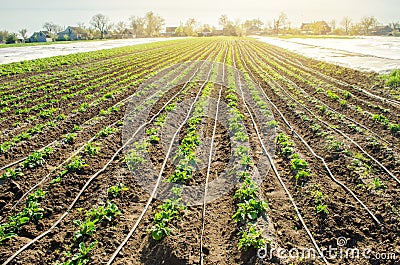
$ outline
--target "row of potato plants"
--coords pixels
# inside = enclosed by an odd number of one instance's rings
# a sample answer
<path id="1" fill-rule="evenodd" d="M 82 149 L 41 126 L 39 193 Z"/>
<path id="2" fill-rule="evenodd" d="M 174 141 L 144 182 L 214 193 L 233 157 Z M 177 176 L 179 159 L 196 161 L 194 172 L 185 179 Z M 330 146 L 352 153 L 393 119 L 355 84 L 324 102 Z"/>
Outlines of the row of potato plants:
<path id="1" fill-rule="evenodd" d="M 99 60 L 94 60 L 89 63 L 80 64 L 66 71 L 62 68 L 55 68 L 43 73 L 39 72 L 16 80 L 10 80 L 3 84 L 4 91 L 0 91 L 0 95 L 8 94 L 13 97 L 16 92 L 23 92 L 16 95 L 20 96 L 24 94 L 33 94 L 31 92 L 40 91 L 45 88 L 51 89 L 54 88 L 53 83 L 61 85 L 68 88 L 77 82 L 80 83 L 86 83 L 89 81 L 99 77 L 99 73 L 111 74 L 113 71 L 118 70 L 126 66 L 137 57 L 142 57 L 146 54 L 150 55 L 156 53 L 161 53 L 178 45 L 162 43 L 158 43 L 151 48 L 146 46 L 137 46 L 136 52 L 128 52 L 121 54 L 117 57 L 113 56 Z M 198 48 L 198 46 L 205 45 L 198 41 L 190 44 L 192 48 Z M 187 48 L 189 44 L 187 45 L 180 43 L 180 48 Z M 30 62 L 34 65 L 34 60 Z M 47 58 L 50 60 L 53 58 Z"/>
<path id="2" fill-rule="evenodd" d="M 117 94 L 119 94 L 133 86 L 140 84 L 144 79 L 138 79 L 138 76 L 132 76 L 132 77 L 113 84 L 113 86 L 108 88 L 118 87 L 116 90 L 112 90 L 107 93 L 102 97 L 96 100 L 92 104 L 86 103 L 82 103 L 79 107 L 72 112 L 86 112 L 89 107 L 94 108 L 103 101 L 112 98 Z M 24 140 L 28 140 L 34 135 L 41 132 L 43 128 L 49 126 L 53 127 L 62 120 L 65 120 L 65 115 L 59 114 L 61 115 L 57 116 L 55 121 L 47 122 L 44 126 L 40 125 L 40 130 L 35 130 L 39 125 L 34 128 L 32 132 L 22 132 L 18 135 L 14 137 L 11 141 L 6 141 L 0 144 L 0 152 L 5 152 L 16 144 Z M 157 62 L 156 64 L 160 65 L 164 65 L 172 64 L 180 59 L 180 57 L 173 56 L 171 55 L 169 60 L 166 60 L 161 63 Z M 149 74 L 154 76 L 154 72 Z M 32 130 L 31 128 L 27 130 Z"/>
<path id="3" fill-rule="evenodd" d="M 201 95 L 197 102 L 194 105 L 192 116 L 187 122 L 187 127 L 183 138 L 173 159 L 176 165 L 174 173 L 165 180 L 172 183 L 178 183 L 183 184 L 188 182 L 192 177 L 194 172 L 197 159 L 196 154 L 196 150 L 201 144 L 200 136 L 198 133 L 198 126 L 200 126 L 203 118 L 210 94 L 214 87 L 212 83 L 216 78 L 217 70 L 217 65 L 213 67 L 209 83 L 206 83 L 202 89 Z M 174 220 L 179 220 L 187 207 L 181 204 L 181 189 L 174 187 L 172 191 L 176 197 L 167 200 L 157 208 L 160 209 L 154 214 L 153 225 L 149 231 L 151 233 L 153 240 L 160 240 L 171 234 L 172 224 Z M 196 88 L 196 76 L 192 83 L 189 83 L 188 89 Z M 216 61 L 221 61 L 222 52 L 217 55 Z M 204 75 L 204 69 L 201 69 L 199 74 Z M 173 110 L 170 108 L 166 109 L 167 112 Z"/>
<path id="4" fill-rule="evenodd" d="M 42 151 L 36 151 L 29 155 L 26 160 L 22 164 L 22 166 L 11 169 L 7 168 L 5 173 L 2 174 L 1 177 L 3 179 L 11 178 L 15 180 L 18 177 L 23 176 L 22 169 L 26 168 L 25 164 L 29 164 L 29 168 L 34 168 L 33 164 L 34 165 L 40 165 L 44 162 L 44 158 L 48 158 L 50 154 L 54 153 L 54 148 L 46 148 Z M 74 124 L 74 127 L 70 133 L 64 135 L 64 141 L 62 142 L 68 143 L 72 143 L 77 136 L 76 132 L 81 130 L 82 128 Z M 119 103 L 115 107 L 111 107 L 106 110 L 100 110 L 99 115 L 103 116 L 108 115 L 116 111 L 120 111 L 120 107 L 125 103 Z M 108 132 L 113 132 L 113 128 L 108 128 L 101 131 L 98 135 L 103 136 L 107 136 Z M 97 146 L 91 146 L 91 142 L 85 147 L 85 151 L 87 148 L 91 149 L 96 150 Z M 51 181 L 58 182 L 62 179 L 60 175 L 57 178 Z M 45 125 L 39 125 L 34 127 L 38 129 L 39 131 Z M 132 96 L 139 96 L 138 91 Z M 60 174 L 64 171 L 59 171 Z M 154 103 L 152 101 L 147 103 Z M 145 91 L 141 91 L 141 93 Z M 96 117 L 92 118 L 95 119 Z"/>
<path id="5" fill-rule="evenodd" d="M 59 72 L 58 76 L 65 76 L 66 80 L 65 81 L 57 80 L 57 84 L 48 83 L 41 85 L 35 82 L 30 81 L 34 87 L 30 90 L 24 89 L 23 93 L 17 96 L 13 94 L 7 96 L 11 97 L 10 102 L 6 101 L 2 101 L 2 105 L 10 105 L 7 103 L 11 103 L 11 100 L 16 100 L 20 101 L 20 104 L 28 104 L 34 100 L 22 100 L 26 97 L 31 97 L 37 91 L 41 91 L 43 95 L 42 98 L 54 98 L 50 95 L 55 95 L 60 94 L 60 91 L 73 91 L 77 92 L 89 82 L 93 85 L 97 84 L 100 81 L 109 81 L 108 83 L 112 84 L 109 79 L 114 76 L 119 76 L 123 73 L 127 73 L 129 69 L 125 69 L 129 66 L 133 66 L 132 69 L 140 68 L 147 65 L 152 58 L 157 58 L 168 55 L 177 48 L 167 48 L 167 47 L 161 51 L 146 51 L 142 54 L 127 55 L 121 58 L 115 59 L 104 66 L 99 68 L 91 69 L 92 75 L 90 75 L 83 69 L 73 72 L 73 77 L 75 80 L 76 76 L 89 75 L 83 80 L 77 80 L 80 82 L 75 85 L 69 80 L 68 80 L 70 71 Z M 59 90 L 59 82 L 64 89 Z M 19 105 L 12 105 L 11 107 L 22 107 Z M 36 97 L 34 101 L 35 103 L 38 99 Z M 9 93 L 14 93 L 16 92 L 9 91 Z M 189 48 L 185 46 L 180 48 Z"/>
<path id="6" fill-rule="evenodd" d="M 153 44 L 148 44 L 133 46 L 95 51 L 96 52 L 86 52 L 68 55 L 51 57 L 52 58 L 37 59 L 30 61 L 24 61 L 2 65 L 0 68 L 0 76 L 9 76 L 31 72 L 39 72 L 46 71 L 47 69 L 71 66 L 90 62 L 93 60 L 97 60 L 106 59 L 112 57 L 123 55 L 127 53 L 135 52 L 136 50 L 149 48 L 161 45 L 160 43 L 151 43 Z M 162 43 L 164 45 L 172 44 L 177 42 L 173 40 Z"/>
<path id="7" fill-rule="evenodd" d="M 84 221 L 75 219 L 74 224 L 80 229 L 75 232 L 73 237 L 74 243 L 64 255 L 66 260 L 61 264 L 65 265 L 76 264 L 82 264 L 78 262 L 85 264 L 90 260 L 90 252 L 94 249 L 98 242 L 99 241 L 89 241 L 90 237 L 96 232 L 97 225 L 103 222 L 111 223 L 113 219 L 122 213 L 114 203 L 107 201 L 107 207 L 100 206 L 91 210 L 86 213 L 87 218 Z M 149 136 L 149 141 L 144 141 L 140 144 L 135 142 L 135 150 L 125 157 L 125 161 L 128 162 L 128 167 L 130 167 L 134 164 L 143 162 L 144 160 L 137 157 L 134 153 L 147 150 L 150 142 L 155 140 Z M 122 183 L 113 186 L 108 189 L 108 193 L 114 197 L 118 196 L 119 193 L 129 189 Z M 88 144 L 85 148 L 85 152 L 91 151 L 89 152 L 98 153 L 96 146 L 92 146 Z M 153 97 L 142 104 L 146 106 L 148 102 L 154 102 Z M 152 136 L 154 132 L 147 129 L 147 133 Z M 161 93 L 156 96 L 161 97 L 163 93 Z M 137 97 L 140 94 L 136 94 Z"/>
<path id="8" fill-rule="evenodd" d="M 48 109 L 44 109 L 45 107 L 54 106 L 54 105 L 58 106 L 61 101 L 69 101 L 75 97 L 82 97 L 81 102 L 94 97 L 97 93 L 106 94 L 103 96 L 110 98 L 114 95 L 109 92 L 111 88 L 128 82 L 132 80 L 139 81 L 139 77 L 145 75 L 147 71 L 141 71 L 141 75 L 131 71 L 139 66 L 131 62 L 127 66 L 122 68 L 119 72 L 113 72 L 110 74 L 104 74 L 99 78 L 103 80 L 99 82 L 95 80 L 91 80 L 91 84 L 89 87 L 86 82 L 76 85 L 77 91 L 69 94 L 64 95 L 59 99 L 51 99 L 50 102 L 39 104 L 29 108 L 20 108 L 15 113 L 22 118 L 21 114 L 29 114 L 30 111 L 40 112 L 36 115 L 27 117 L 26 120 L 31 121 L 36 119 L 39 117 L 48 119 L 52 116 L 57 115 L 58 108 L 51 107 Z M 145 57 L 139 57 L 137 61 L 141 62 L 139 69 L 150 67 L 159 65 L 159 54 L 155 54 L 153 57 L 142 60 Z M 83 102 L 79 108 L 74 111 L 84 110 L 88 103 L 87 102 Z M 68 105 L 71 106 L 79 104 L 76 99 Z M 151 58 L 153 63 L 148 63 Z M 121 79 L 126 82 L 121 83 Z M 112 84 L 112 86 L 108 86 L 107 84 Z M 99 91 L 94 94 L 98 89 Z M 69 111 L 64 109 L 63 111 Z M 6 107 L 10 109 L 12 108 Z"/>
<path id="9" fill-rule="evenodd" d="M 38 199 L 44 199 L 46 193 L 39 187 L 33 194 L 27 196 L 26 207 L 16 214 L 10 216 L 9 218 L 10 222 L 0 225 L 6 228 L 5 231 L 12 231 L 4 234 L 4 238 L 1 242 L 7 239 L 10 239 L 18 235 L 18 233 L 24 225 L 28 224 L 32 220 L 38 220 L 43 218 L 44 210 L 38 206 L 40 206 Z M 69 163 L 62 167 L 58 167 L 54 170 L 58 172 L 49 183 L 50 187 L 55 184 L 61 182 L 63 178 L 69 174 L 79 174 L 83 170 L 89 166 L 82 157 L 81 155 L 74 156 Z M 43 161 L 43 156 L 54 150 L 50 148 L 45 150 L 41 153 L 35 152 L 31 155 L 32 159 L 26 160 L 22 163 L 33 168 L 39 166 Z M 100 152 L 100 143 L 95 142 L 95 143 L 88 142 L 85 146 L 83 153 L 84 156 L 89 156 L 94 157 Z M 106 127 L 96 135 L 103 138 L 114 133 L 119 129 L 110 127 Z M 32 195 L 36 199 L 32 204 Z M 15 227 L 14 223 L 21 225 Z M 70 136 L 65 139 L 71 139 L 71 133 Z M 18 223 L 19 219 L 23 220 Z M 72 136 L 76 138 L 76 135 Z"/>
<path id="10" fill-rule="evenodd" d="M 149 144 L 157 144 L 160 140 L 158 135 L 160 130 L 165 124 L 168 112 L 174 111 L 177 107 L 177 103 L 182 100 L 180 97 L 174 99 L 169 105 L 164 108 L 164 113 L 161 113 L 155 120 L 152 127 L 146 130 L 147 139 L 133 143 L 133 149 L 125 156 L 125 161 L 127 164 L 129 169 L 136 170 L 140 168 L 142 164 L 146 161 L 144 157 L 149 151 Z M 154 224 L 149 232 L 154 240 L 160 240 L 165 236 L 171 234 L 171 222 L 180 218 L 181 215 L 186 208 L 181 203 L 180 192 L 181 194 L 181 189 L 175 188 L 172 191 L 175 197 L 167 200 L 157 208 L 160 210 L 154 214 Z M 190 89 L 196 88 L 196 84 L 193 80 L 181 91 L 180 95 L 186 95 Z M 193 66 L 182 72 L 183 77 L 188 74 Z M 181 170 L 177 168 L 174 175 L 179 175 L 177 172 Z M 140 111 L 142 109 L 137 107 L 136 111 Z M 180 80 L 176 80 L 176 85 Z M 168 180 L 172 181 L 171 176 Z"/>
<path id="11" fill-rule="evenodd" d="M 299 156 L 296 152 L 295 154 L 294 143 L 290 141 L 288 136 L 281 133 L 276 138 L 279 153 L 290 163 L 291 173 L 291 178 L 294 182 L 295 186 L 299 187 L 303 187 L 306 182 L 311 176 L 311 172 L 306 161 Z M 235 47 L 237 58 L 241 58 L 241 60 L 237 60 L 237 64 L 235 64 L 243 74 L 246 83 L 252 98 L 256 104 L 261 110 L 261 114 L 271 119 L 271 113 L 268 109 L 268 104 L 261 98 L 263 98 L 253 82 L 248 72 L 244 67 L 242 61 L 244 56 L 239 51 L 239 47 Z M 310 188 L 310 193 L 314 201 L 314 205 L 316 212 L 324 217 L 328 212 L 326 201 L 327 201 L 328 196 L 322 193 L 318 185 L 312 185 Z M 268 123 L 259 126 L 266 126 L 272 130 L 279 126 L 277 120 L 270 120 Z M 263 241 L 264 245 L 260 243 L 259 247 L 262 247 L 266 244 Z"/>
<path id="12" fill-rule="evenodd" d="M 353 152 L 344 149 L 344 145 L 342 142 L 338 141 L 332 136 L 330 136 L 328 132 L 322 130 L 322 127 L 318 124 L 312 121 L 308 118 L 303 113 L 301 117 L 304 121 L 312 122 L 311 129 L 314 134 L 319 137 L 326 137 L 327 146 L 326 147 L 327 151 L 335 153 L 344 153 L 348 157 L 352 159 L 354 165 L 347 165 L 346 167 L 349 169 L 354 169 L 358 176 L 358 180 L 355 181 L 358 182 L 357 188 L 363 188 L 361 189 L 379 193 L 386 188 L 382 180 L 377 177 L 372 177 L 371 166 L 369 159 L 365 158 L 361 153 Z M 317 105 L 317 106 L 323 114 L 327 114 L 334 118 L 335 117 L 333 113 L 321 108 L 325 105 Z M 362 129 L 353 124 L 345 124 L 351 129 L 356 130 L 359 132 L 363 132 Z M 313 115 L 322 121 L 324 119 L 317 114 Z M 294 112 L 297 104 L 291 104 L 288 106 L 292 106 Z M 369 169 L 367 170 L 361 170 L 363 173 L 362 177 L 359 173 L 360 169 Z M 371 139 L 372 143 L 377 141 L 372 138 Z M 294 93 L 292 97 L 296 97 L 296 93 Z M 280 95 L 281 98 L 284 99 L 284 95 Z M 388 150 L 387 147 L 383 146 L 384 149 Z M 275 91 L 276 94 L 280 92 Z M 310 102 L 315 103 L 314 100 Z M 313 100 L 310 97 L 309 100 Z"/>
<path id="13" fill-rule="evenodd" d="M 114 221 L 122 214 L 117 205 L 112 200 L 108 200 L 102 205 L 97 205 L 90 210 L 86 211 L 84 220 L 76 219 L 72 222 L 77 228 L 73 235 L 73 241 L 71 245 L 67 246 L 65 251 L 63 253 L 62 263 L 55 263 L 61 265 L 68 265 L 87 264 L 90 260 L 91 251 L 95 248 L 99 241 L 92 238 L 96 236 L 96 232 L 100 226 L 103 230 L 108 225 L 113 225 Z M 124 191 L 130 190 L 123 183 L 119 183 L 112 186 L 107 191 L 110 198 L 115 198 Z"/>
<path id="14" fill-rule="evenodd" d="M 277 63 L 271 60 L 271 56 L 265 56 L 265 50 L 262 50 L 259 46 L 259 50 L 257 50 L 257 57 L 263 58 L 264 64 L 272 65 L 287 74 L 294 77 L 298 80 L 302 82 L 306 82 L 307 84 L 315 89 L 315 94 L 317 95 L 321 93 L 325 94 L 328 98 L 335 102 L 338 102 L 342 108 L 346 108 L 350 106 L 347 100 L 354 99 L 355 102 L 360 101 L 367 105 L 384 113 L 388 113 L 388 110 L 378 105 L 371 105 L 370 103 L 358 98 L 348 91 L 324 82 L 320 79 L 315 79 L 312 75 L 292 66 L 287 64 L 281 60 L 276 59 Z M 383 117 L 382 124 L 389 130 L 397 136 L 400 129 L 400 125 L 396 123 L 390 123 L 387 119 L 383 114 L 376 114 L 368 112 L 363 111 L 359 111 L 361 107 L 357 105 L 351 105 L 352 108 L 363 114 L 369 114 L 374 121 L 382 117 Z M 280 79 L 287 85 L 287 80 L 281 77 Z M 323 86 L 330 88 L 325 90 L 325 89 L 320 86 Z M 343 96 L 342 99 L 337 93 Z M 253 45 L 253 47 L 257 47 L 257 45 Z M 294 72 L 298 72 L 298 74 L 294 74 Z M 305 78 L 306 75 L 308 79 Z M 336 93 L 333 91 L 338 91 Z"/>
<path id="15" fill-rule="evenodd" d="M 311 129 L 314 135 L 321 137 L 326 137 L 328 143 L 327 150 L 334 153 L 343 153 L 352 159 L 354 165 L 347 165 L 347 168 L 358 174 L 359 178 L 356 182 L 361 181 L 361 183 L 354 188 L 362 188 L 363 190 L 372 191 L 379 194 L 381 192 L 386 188 L 385 184 L 378 177 L 373 177 L 370 159 L 366 158 L 363 154 L 355 152 L 353 153 L 344 149 L 344 145 L 342 142 L 336 141 L 333 136 L 329 136 L 329 132 L 322 131 L 322 127 L 316 123 L 312 123 Z M 311 186 L 311 193 L 315 201 L 315 207 L 318 213 L 328 214 L 328 211 L 324 202 L 329 196 L 323 194 L 319 189 L 319 186 L 316 184 Z M 279 135 L 277 140 L 285 143 L 283 147 L 281 147 L 281 152 L 285 154 L 289 152 L 290 154 L 292 150 L 291 146 L 292 142 L 288 141 L 288 137 L 284 135 Z M 288 100 L 285 96 L 279 93 L 273 85 L 272 90 L 282 99 Z M 300 117 L 305 121 L 311 122 L 311 120 L 302 116 Z M 295 167 L 292 162 L 292 170 Z M 257 74 L 261 75 L 262 71 Z M 304 163 L 299 163 L 305 165 Z M 290 107 L 292 104 L 289 104 Z M 276 122 L 275 126 L 277 126 Z"/>
<path id="16" fill-rule="evenodd" d="M 246 129 L 242 122 L 246 119 L 239 109 L 240 101 L 238 95 L 239 92 L 236 83 L 234 69 L 228 67 L 227 79 L 228 83 L 226 98 L 229 107 L 229 111 L 232 116 L 228 121 L 230 130 L 233 134 L 234 139 L 242 144 L 232 153 L 239 161 L 238 169 L 236 175 L 241 185 L 235 192 L 234 197 L 237 207 L 236 211 L 232 216 L 233 220 L 240 226 L 238 249 L 242 249 L 247 250 L 251 247 L 258 249 L 265 247 L 269 242 L 263 235 L 263 230 L 254 223 L 267 211 L 268 205 L 264 200 L 260 198 L 259 185 L 252 180 L 252 168 L 253 164 L 250 152 L 250 148 L 245 144 L 249 139 Z M 236 61 L 234 61 L 234 49 L 231 45 L 228 54 L 227 65 L 236 66 Z"/>

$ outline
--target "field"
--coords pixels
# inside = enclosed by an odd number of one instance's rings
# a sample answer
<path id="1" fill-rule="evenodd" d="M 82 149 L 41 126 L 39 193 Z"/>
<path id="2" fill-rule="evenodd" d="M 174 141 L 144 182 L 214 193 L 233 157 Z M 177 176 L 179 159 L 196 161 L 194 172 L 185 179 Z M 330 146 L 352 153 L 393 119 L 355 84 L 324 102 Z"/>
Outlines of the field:
<path id="1" fill-rule="evenodd" d="M 0 119 L 1 123 L 0 148 L 0 262 L 6 264 L 400 264 L 400 155 L 400 92 L 375 73 L 365 73 L 313 60 L 251 38 L 220 38 L 183 39 L 0 65 Z M 315 257 L 303 258 L 300 252 L 311 248 Z M 344 255 L 350 250 L 359 250 L 359 257 Z"/>

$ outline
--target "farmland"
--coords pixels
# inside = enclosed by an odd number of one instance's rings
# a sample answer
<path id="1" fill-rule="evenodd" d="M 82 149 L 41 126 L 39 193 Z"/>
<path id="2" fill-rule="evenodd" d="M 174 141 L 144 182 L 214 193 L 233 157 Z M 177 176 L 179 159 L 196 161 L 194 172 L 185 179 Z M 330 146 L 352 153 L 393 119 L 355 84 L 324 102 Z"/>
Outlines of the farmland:
<path id="1" fill-rule="evenodd" d="M 220 37 L 183 39 L 0 65 L 0 118 L 1 122 L 0 149 L 0 261 L 4 264 L 395 264 L 400 256 L 400 176 L 400 110 L 400 92 L 393 86 L 388 86 L 377 74 L 361 72 L 310 59 L 253 39 Z M 307 263 L 300 257 L 283 258 L 271 251 L 271 258 L 262 258 L 257 251 L 265 246 L 275 249 L 314 249 L 318 258 Z M 326 251 L 330 246 L 368 250 L 369 257 L 331 259 Z"/>

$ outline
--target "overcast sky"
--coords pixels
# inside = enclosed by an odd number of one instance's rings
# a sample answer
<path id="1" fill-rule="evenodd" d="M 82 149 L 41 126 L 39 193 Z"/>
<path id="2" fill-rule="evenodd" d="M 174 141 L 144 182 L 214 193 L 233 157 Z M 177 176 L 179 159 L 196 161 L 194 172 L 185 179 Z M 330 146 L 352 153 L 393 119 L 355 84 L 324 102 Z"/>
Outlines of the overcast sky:
<path id="1" fill-rule="evenodd" d="M 65 26 L 70 25 L 75 25 L 79 22 L 83 22 L 88 25 L 91 17 L 97 13 L 103 13 L 109 16 L 112 22 L 127 21 L 130 15 L 143 16 L 147 11 L 152 11 L 164 17 L 168 26 L 180 25 L 178 23 L 192 17 L 205 24 L 218 25 L 218 19 L 221 14 L 227 14 L 230 19 L 240 18 L 242 20 L 254 18 L 259 18 L 265 23 L 272 20 L 282 12 L 286 13 L 293 26 L 297 26 L 302 22 L 309 22 L 317 20 L 328 20 L 335 19 L 340 21 L 343 16 L 350 16 L 356 21 L 365 16 L 376 16 L 380 22 L 385 23 L 400 21 L 399 0 L 232 0 L 228 1 L 212 0 L 103 0 L 0 0 L 0 29 L 6 29 L 10 31 L 16 31 L 22 28 L 27 28 L 29 33 L 41 29 L 44 22 L 49 21 Z"/>

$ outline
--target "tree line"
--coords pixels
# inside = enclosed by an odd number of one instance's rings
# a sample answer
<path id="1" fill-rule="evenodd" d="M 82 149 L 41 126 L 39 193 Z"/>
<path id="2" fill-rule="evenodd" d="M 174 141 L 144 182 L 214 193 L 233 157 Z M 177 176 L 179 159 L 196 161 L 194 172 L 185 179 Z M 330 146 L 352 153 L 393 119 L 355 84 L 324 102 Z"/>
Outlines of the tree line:
<path id="1" fill-rule="evenodd" d="M 260 18 L 242 21 L 239 19 L 230 20 L 226 14 L 219 17 L 218 24 L 222 29 L 219 30 L 214 26 L 207 24 L 203 24 L 193 18 L 189 18 L 186 22 L 181 22 L 171 34 L 175 36 L 223 35 L 238 36 L 257 34 L 320 34 L 328 32 L 323 28 L 329 26 L 329 34 L 340 35 L 370 35 L 375 28 L 381 23 L 373 16 L 364 17 L 359 21 L 353 21 L 350 17 L 346 16 L 340 21 L 332 20 L 322 23 L 316 22 L 307 23 L 306 31 L 304 28 L 293 27 L 291 22 L 286 14 L 282 12 L 276 17 L 264 23 Z M 96 14 L 90 19 L 88 27 L 83 23 L 78 23 L 79 34 L 83 35 L 87 39 L 122 38 L 125 36 L 146 37 L 155 37 L 160 36 L 165 24 L 164 18 L 152 12 L 148 12 L 143 16 L 131 16 L 127 21 L 111 22 L 109 17 L 103 14 Z M 0 42 L 5 43 L 14 43 L 19 40 L 27 40 L 27 29 L 23 28 L 16 33 L 5 30 L 0 31 Z M 43 28 L 55 41 L 57 38 L 57 33 L 64 30 L 63 26 L 50 22 L 43 23 Z M 395 35 L 399 35 L 400 24 L 397 22 L 393 22 L 386 25 L 386 29 L 391 30 Z"/>

